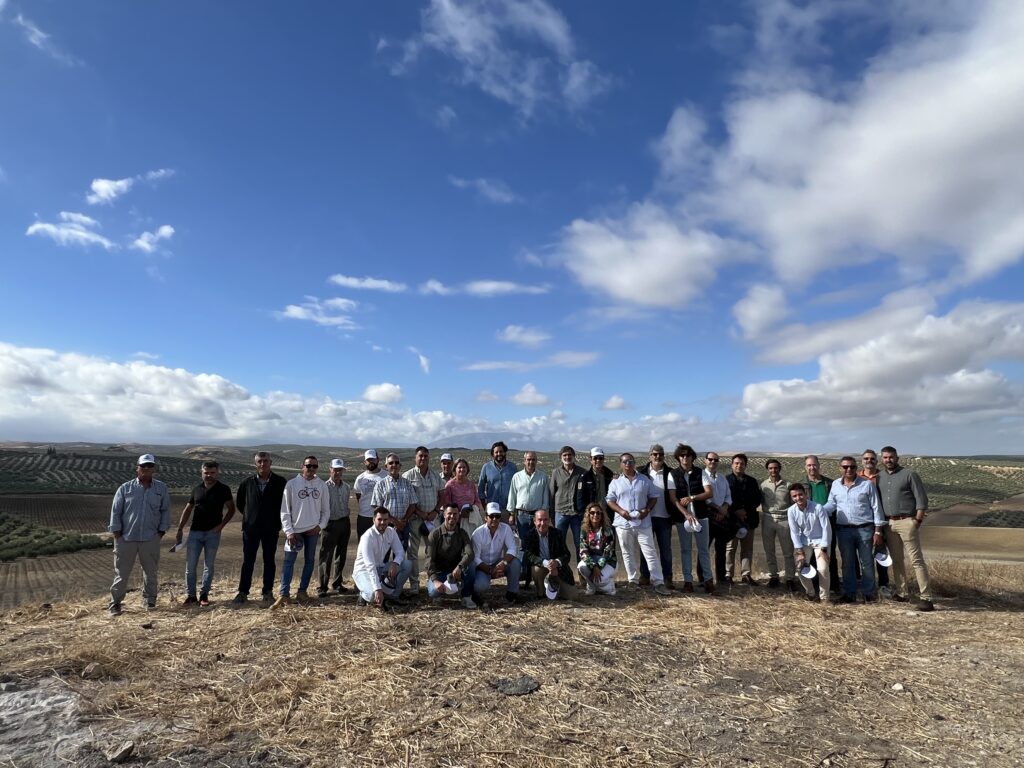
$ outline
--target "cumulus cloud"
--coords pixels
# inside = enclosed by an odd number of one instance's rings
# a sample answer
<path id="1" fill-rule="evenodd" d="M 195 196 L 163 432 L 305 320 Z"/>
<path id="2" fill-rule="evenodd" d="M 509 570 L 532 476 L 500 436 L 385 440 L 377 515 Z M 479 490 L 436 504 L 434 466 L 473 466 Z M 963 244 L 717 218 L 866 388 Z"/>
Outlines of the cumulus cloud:
<path id="1" fill-rule="evenodd" d="M 506 370 L 522 372 L 543 368 L 579 368 L 593 364 L 599 358 L 599 354 L 595 352 L 585 352 L 566 351 L 552 354 L 535 361 L 484 361 L 463 365 L 462 370 L 473 371 L 485 371 Z"/>
<path id="2" fill-rule="evenodd" d="M 175 173 L 174 169 L 162 168 L 135 176 L 119 179 L 95 178 L 90 185 L 90 191 L 86 196 L 86 201 L 91 205 L 111 204 L 118 198 L 129 192 L 139 180 L 153 183 L 172 177 Z"/>
<path id="3" fill-rule="evenodd" d="M 540 393 L 532 383 L 525 383 L 520 391 L 511 397 L 511 401 L 517 405 L 526 406 L 540 406 L 550 404 L 550 398 L 546 395 Z"/>
<path id="4" fill-rule="evenodd" d="M 542 345 L 551 339 L 551 335 L 538 328 L 532 328 L 519 325 L 510 324 L 503 329 L 497 332 L 496 337 L 501 341 L 519 345 L 525 347 L 537 347 Z"/>
<path id="5" fill-rule="evenodd" d="M 368 402 L 377 403 L 395 403 L 401 401 L 403 396 L 400 386 L 392 383 L 373 384 L 366 387 L 363 393 L 363 399 Z"/>
<path id="6" fill-rule="evenodd" d="M 305 296 L 306 301 L 299 305 L 291 304 L 274 314 L 280 319 L 288 319 L 308 321 L 321 326 L 350 330 L 359 328 L 350 315 L 358 306 L 356 302 L 345 298 L 332 298 L 321 300 L 314 296 Z"/>
<path id="7" fill-rule="evenodd" d="M 612 395 L 603 403 L 602 408 L 604 410 L 621 410 L 626 408 L 627 404 L 624 398 L 619 395 Z"/>
<path id="8" fill-rule="evenodd" d="M 499 204 L 508 204 L 519 202 L 520 198 L 501 180 L 481 178 L 468 179 L 449 175 L 448 182 L 459 189 L 473 189 L 482 197 L 491 202 Z"/>
<path id="9" fill-rule="evenodd" d="M 421 13 L 421 32 L 398 47 L 402 55 L 391 67 L 395 75 L 408 71 L 427 51 L 437 53 L 457 63 L 462 81 L 513 107 L 523 120 L 532 117 L 539 106 L 564 104 L 571 109 L 584 108 L 611 86 L 611 80 L 593 62 L 578 55 L 570 26 L 562 13 L 544 0 L 431 0 L 430 5 Z M 389 52 L 396 47 L 386 40 L 378 44 L 378 52 Z"/>
<path id="10" fill-rule="evenodd" d="M 372 290 L 393 293 L 400 293 L 407 290 L 407 285 L 403 283 L 371 277 L 354 277 L 341 274 L 334 274 L 329 277 L 329 282 L 336 285 L 352 289 L 363 290 Z"/>
<path id="11" fill-rule="evenodd" d="M 168 240 L 175 234 L 175 229 L 169 225 L 162 225 L 154 232 L 143 232 L 132 244 L 132 248 L 148 253 L 154 253 L 159 247 L 160 240 Z"/>
<path id="12" fill-rule="evenodd" d="M 97 245 L 107 250 L 115 250 L 117 245 L 96 231 L 100 226 L 99 222 L 92 218 L 80 213 L 62 211 L 59 215 L 60 223 L 35 222 L 28 227 L 25 233 L 28 236 L 40 236 L 49 238 L 59 245 L 64 246 L 76 245 L 85 247 Z"/>

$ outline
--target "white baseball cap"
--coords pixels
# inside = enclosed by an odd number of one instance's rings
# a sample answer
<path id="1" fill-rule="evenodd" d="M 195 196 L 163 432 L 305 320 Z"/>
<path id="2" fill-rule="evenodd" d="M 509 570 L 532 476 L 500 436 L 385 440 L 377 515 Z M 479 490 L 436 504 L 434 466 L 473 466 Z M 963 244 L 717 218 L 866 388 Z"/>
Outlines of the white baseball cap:
<path id="1" fill-rule="evenodd" d="M 684 529 L 689 533 L 698 533 L 702 530 L 702 526 L 699 520 L 693 523 L 691 523 L 689 519 L 684 522 Z"/>
<path id="2" fill-rule="evenodd" d="M 809 563 L 805 563 L 803 567 L 800 572 L 800 575 L 807 579 L 811 579 L 817 574 L 816 568 Z"/>
<path id="3" fill-rule="evenodd" d="M 881 550 L 875 554 L 874 559 L 881 567 L 891 567 L 893 562 L 892 558 L 887 550 Z"/>
<path id="4" fill-rule="evenodd" d="M 440 461 L 454 461 L 453 455 L 450 453 L 445 453 L 441 454 Z"/>
<path id="5" fill-rule="evenodd" d="M 501 516 L 501 509 L 500 505 L 496 502 L 489 502 L 486 506 L 486 515 L 489 516 Z"/>
<path id="6" fill-rule="evenodd" d="M 150 464 L 155 464 L 156 460 L 155 456 L 151 454 L 144 454 L 138 457 L 137 465 Z"/>
<path id="7" fill-rule="evenodd" d="M 590 451 L 590 455 L 593 459 L 593 457 L 602 457 L 606 455 L 604 449 L 598 446 L 594 446 Z"/>
<path id="8" fill-rule="evenodd" d="M 369 459 L 373 459 L 375 460 L 379 458 L 375 449 L 370 449 L 364 452 L 364 460 Z"/>
<path id="9" fill-rule="evenodd" d="M 331 465 L 331 469 L 345 469 L 345 463 L 343 459 L 337 458 L 332 460 Z"/>
<path id="10" fill-rule="evenodd" d="M 560 587 L 560 583 L 554 583 L 556 580 L 549 575 L 544 578 L 544 586 L 547 599 L 554 600 L 558 597 Z"/>
<path id="11" fill-rule="evenodd" d="M 736 538 L 740 539 L 744 539 L 748 535 L 749 531 L 746 527 L 742 527 L 738 529 L 736 534 Z"/>

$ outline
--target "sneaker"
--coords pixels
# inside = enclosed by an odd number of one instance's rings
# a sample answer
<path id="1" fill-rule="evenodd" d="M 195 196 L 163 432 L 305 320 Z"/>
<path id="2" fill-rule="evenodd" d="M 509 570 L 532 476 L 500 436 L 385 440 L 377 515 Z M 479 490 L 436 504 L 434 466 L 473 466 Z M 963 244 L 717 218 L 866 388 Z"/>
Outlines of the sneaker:
<path id="1" fill-rule="evenodd" d="M 639 583 L 630 581 L 632 582 L 627 582 L 626 586 L 628 591 L 637 591 L 639 588 Z"/>
<path id="2" fill-rule="evenodd" d="M 281 595 L 274 603 L 271 607 L 272 610 L 281 608 L 293 604 L 292 598 L 288 595 Z"/>
<path id="3" fill-rule="evenodd" d="M 666 579 L 664 583 L 667 589 L 672 590 L 677 590 L 677 587 L 676 587 L 671 579 Z"/>
<path id="4" fill-rule="evenodd" d="M 467 596 L 462 598 L 462 605 L 467 609 L 472 610 L 476 610 L 477 606 L 472 597 Z"/>
<path id="5" fill-rule="evenodd" d="M 659 595 L 666 596 L 671 594 L 670 590 L 662 583 L 654 585 L 654 592 Z"/>
<path id="6" fill-rule="evenodd" d="M 759 586 L 758 582 L 754 580 L 750 574 L 747 574 L 742 576 L 741 582 L 749 586 Z"/>
<path id="7" fill-rule="evenodd" d="M 328 590 L 324 589 L 317 589 L 317 599 L 326 599 L 329 594 Z"/>
<path id="8" fill-rule="evenodd" d="M 210 605 L 210 601 L 208 595 L 204 593 L 200 595 L 199 602 L 200 607 L 207 607 Z"/>
<path id="9" fill-rule="evenodd" d="M 367 605 L 367 601 L 360 595 L 357 599 L 356 603 L 358 607 L 364 607 Z"/>
<path id="10" fill-rule="evenodd" d="M 343 585 L 341 585 L 334 588 L 335 592 L 340 595 L 350 594 L 353 590 Z"/>
<path id="11" fill-rule="evenodd" d="M 614 583 L 608 587 L 601 591 L 605 594 L 611 596 L 616 595 L 616 587 Z"/>
<path id="12" fill-rule="evenodd" d="M 768 588 L 777 588 L 781 585 L 781 581 L 777 575 L 772 575 L 768 583 Z"/>
<path id="13" fill-rule="evenodd" d="M 185 606 L 190 606 L 197 605 L 198 601 L 195 595 L 188 595 L 185 599 L 182 605 Z"/>
<path id="14" fill-rule="evenodd" d="M 108 607 L 108 612 L 110 616 L 120 616 L 122 613 L 122 604 L 118 602 L 111 602 Z"/>
<path id="15" fill-rule="evenodd" d="M 144 606 L 147 611 L 151 611 L 156 610 L 157 606 L 156 601 L 155 600 L 151 601 L 146 601 Z"/>
<path id="16" fill-rule="evenodd" d="M 261 599 L 263 603 L 274 603 L 274 597 L 272 592 L 263 592 L 261 595 Z"/>
<path id="17" fill-rule="evenodd" d="M 690 593 L 694 593 L 694 588 L 692 582 L 685 582 L 683 586 L 683 592 Z"/>
<path id="18" fill-rule="evenodd" d="M 880 586 L 878 591 L 881 598 L 892 599 L 894 593 L 888 585 Z"/>
<path id="19" fill-rule="evenodd" d="M 891 598 L 894 602 L 904 603 L 908 602 L 908 598 L 904 596 L 897 593 L 892 593 Z"/>
<path id="20" fill-rule="evenodd" d="M 917 610 L 923 612 L 930 612 L 935 610 L 934 603 L 930 599 L 926 599 L 922 598 L 918 602 L 916 606 Z"/>
<path id="21" fill-rule="evenodd" d="M 713 580 L 706 580 L 703 585 L 706 593 L 710 595 L 715 594 L 715 589 Z"/>
<path id="22" fill-rule="evenodd" d="M 313 600 L 305 589 L 301 589 L 297 591 L 296 598 L 296 602 L 301 605 L 307 605 L 312 604 Z"/>
<path id="23" fill-rule="evenodd" d="M 593 585 L 593 584 L 588 582 L 585 591 L 585 595 L 590 596 L 595 595 L 597 591 Z"/>
<path id="24" fill-rule="evenodd" d="M 243 604 L 247 602 L 247 595 L 241 592 L 237 592 L 232 601 L 233 604 L 239 605 Z"/>

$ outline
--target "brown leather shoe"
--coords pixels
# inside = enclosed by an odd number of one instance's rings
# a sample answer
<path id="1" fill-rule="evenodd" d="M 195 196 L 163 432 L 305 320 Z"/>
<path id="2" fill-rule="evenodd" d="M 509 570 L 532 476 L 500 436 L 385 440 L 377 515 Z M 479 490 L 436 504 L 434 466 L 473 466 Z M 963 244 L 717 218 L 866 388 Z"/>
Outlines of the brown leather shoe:
<path id="1" fill-rule="evenodd" d="M 715 588 L 713 580 L 709 580 L 704 582 L 704 589 L 707 594 L 715 594 Z"/>
<path id="2" fill-rule="evenodd" d="M 693 584 L 690 582 L 685 582 L 683 586 L 683 592 L 693 593 L 694 591 Z"/>
<path id="3" fill-rule="evenodd" d="M 650 577 L 641 577 L 639 581 L 640 586 L 650 586 L 651 582 Z"/>

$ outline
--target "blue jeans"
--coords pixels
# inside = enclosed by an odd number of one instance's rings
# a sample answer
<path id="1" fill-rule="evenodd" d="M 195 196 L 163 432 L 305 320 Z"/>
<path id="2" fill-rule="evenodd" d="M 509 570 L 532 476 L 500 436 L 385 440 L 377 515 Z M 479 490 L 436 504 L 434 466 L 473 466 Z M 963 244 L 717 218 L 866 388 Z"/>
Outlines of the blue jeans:
<path id="1" fill-rule="evenodd" d="M 404 586 L 410 575 L 412 566 L 410 560 L 405 560 L 399 565 L 394 587 L 390 589 L 382 586 L 382 590 L 387 597 L 398 598 L 401 594 Z M 369 603 L 373 602 L 375 589 L 370 576 L 361 571 L 353 574 L 353 578 L 362 599 Z M 377 568 L 378 578 L 382 580 L 388 573 L 391 564 L 390 562 Z"/>
<path id="2" fill-rule="evenodd" d="M 858 583 L 856 563 L 859 559 L 862 574 L 861 589 L 866 599 L 874 597 L 876 588 L 872 541 L 874 530 L 872 525 L 858 528 L 838 527 L 838 543 L 843 563 L 843 597 L 856 598 Z"/>
<path id="3" fill-rule="evenodd" d="M 201 550 L 204 555 L 204 569 L 201 594 L 208 595 L 210 590 L 214 574 L 214 565 L 221 538 L 221 533 L 212 531 L 197 531 L 193 529 L 189 532 L 186 549 L 186 594 L 194 597 L 196 593 L 196 572 Z"/>
<path id="4" fill-rule="evenodd" d="M 243 541 L 243 560 L 239 581 L 238 592 L 248 596 L 251 587 L 257 554 L 262 546 L 263 560 L 262 594 L 272 594 L 276 575 L 276 548 L 278 544 L 280 532 L 276 530 L 248 530 L 243 527 L 242 533 Z"/>
<path id="5" fill-rule="evenodd" d="M 673 561 L 671 547 L 671 536 L 673 524 L 669 518 L 651 517 L 652 529 L 658 551 L 664 579 L 667 583 L 672 580 L 673 566 Z M 650 570 L 645 559 L 641 557 L 640 568 L 641 577 L 645 579 L 650 578 Z"/>
<path id="6" fill-rule="evenodd" d="M 315 567 L 316 561 L 316 550 L 319 538 L 319 534 L 306 533 L 297 534 L 303 542 L 304 561 L 299 586 L 300 592 L 308 589 Z M 289 596 L 294 567 L 299 552 L 291 551 L 285 551 L 281 579 L 280 596 Z"/>
<path id="7" fill-rule="evenodd" d="M 519 589 L 519 578 L 521 570 L 521 565 L 520 560 L 514 559 L 506 565 L 505 577 L 507 582 L 507 591 L 513 593 L 518 593 Z M 476 569 L 473 586 L 473 591 L 480 597 L 490 587 L 491 581 L 490 576 L 479 570 Z"/>
<path id="8" fill-rule="evenodd" d="M 461 587 L 461 595 L 463 598 L 471 596 L 473 591 L 474 579 L 471 572 L 464 572 Z M 428 596 L 432 599 L 438 599 L 447 595 L 447 593 L 443 594 L 437 590 L 433 578 L 427 578 L 427 590 Z M 442 581 L 447 581 L 450 575 L 450 572 L 441 573 Z"/>
<path id="9" fill-rule="evenodd" d="M 701 574 L 705 580 L 711 580 L 713 575 L 709 550 L 710 532 L 710 524 L 708 519 L 699 519 L 702 530 L 698 533 L 688 533 L 684 528 L 684 523 L 676 523 L 676 528 L 680 541 L 680 549 L 681 553 L 683 578 L 684 582 L 692 583 L 692 554 L 693 538 L 697 541 L 698 558 Z"/>
<path id="10" fill-rule="evenodd" d="M 530 514 L 517 513 L 516 522 L 520 545 L 521 546 L 530 530 L 534 529 L 533 516 Z M 519 563 L 519 572 L 526 574 L 528 584 L 530 577 L 530 569 L 526 562 L 525 552 L 521 552 Z M 518 574 L 516 580 L 518 581 Z"/>
<path id="11" fill-rule="evenodd" d="M 556 513 L 556 527 L 563 539 L 571 527 L 575 549 L 573 551 L 578 556 L 580 548 L 582 520 L 582 515 L 579 514 L 567 515 Z"/>

